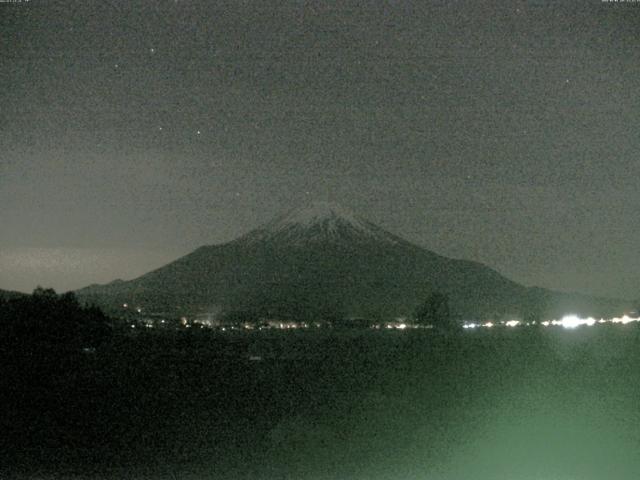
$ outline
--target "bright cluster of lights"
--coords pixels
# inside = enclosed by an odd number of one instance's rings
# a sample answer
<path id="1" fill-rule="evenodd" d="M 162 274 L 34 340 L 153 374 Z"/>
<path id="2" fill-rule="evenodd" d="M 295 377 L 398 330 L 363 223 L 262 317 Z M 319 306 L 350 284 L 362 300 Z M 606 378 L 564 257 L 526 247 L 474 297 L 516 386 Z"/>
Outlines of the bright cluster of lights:
<path id="1" fill-rule="evenodd" d="M 640 322 L 640 317 L 633 318 L 626 315 L 622 316 L 624 317 L 614 318 L 608 321 L 614 323 L 618 323 L 627 324 L 633 322 Z"/>
<path id="2" fill-rule="evenodd" d="M 616 317 L 609 319 L 601 319 L 597 320 L 592 317 L 582 318 L 576 315 L 567 315 L 558 320 L 550 320 L 539 322 L 543 327 L 556 326 L 560 326 L 567 329 L 574 329 L 583 326 L 592 326 L 596 324 L 604 324 L 608 323 L 625 325 L 634 322 L 640 322 L 640 317 L 631 317 L 627 315 L 620 317 Z M 511 328 L 522 326 L 529 326 L 536 325 L 538 322 L 523 322 L 518 320 L 500 321 L 499 325 Z M 490 328 L 496 325 L 492 322 L 478 323 L 463 323 L 463 329 Z"/>
<path id="3" fill-rule="evenodd" d="M 464 329 L 488 328 L 493 328 L 496 324 L 490 321 L 483 323 L 464 323 L 463 326 Z M 502 322 L 503 325 L 506 325 L 506 323 Z"/>
<path id="4" fill-rule="evenodd" d="M 586 318 L 586 319 L 578 317 L 577 315 L 570 315 L 563 317 L 560 321 L 555 320 L 551 323 L 554 325 L 558 325 L 566 328 L 570 328 L 570 329 L 585 325 L 587 326 L 591 326 L 595 325 L 596 321 L 594 318 L 590 317 Z"/>
<path id="5" fill-rule="evenodd" d="M 609 319 L 602 319 L 597 320 L 593 317 L 581 318 L 576 315 L 568 315 L 559 320 L 554 320 L 550 322 L 542 322 L 543 326 L 556 325 L 571 329 L 583 326 L 592 326 L 596 324 L 604 324 L 608 323 L 625 325 L 634 322 L 640 322 L 640 317 L 631 317 L 627 315 L 620 317 L 616 317 Z"/>
<path id="6" fill-rule="evenodd" d="M 385 325 L 387 329 L 396 329 L 403 330 L 407 328 L 407 324 L 405 323 L 389 323 Z"/>

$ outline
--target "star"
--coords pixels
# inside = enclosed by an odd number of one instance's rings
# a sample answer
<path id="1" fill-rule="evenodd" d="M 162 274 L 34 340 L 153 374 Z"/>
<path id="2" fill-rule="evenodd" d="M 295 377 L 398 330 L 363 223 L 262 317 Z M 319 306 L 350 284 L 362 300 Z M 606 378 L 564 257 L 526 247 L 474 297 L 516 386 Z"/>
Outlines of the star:
<path id="1" fill-rule="evenodd" d="M 201 134 L 201 131 L 199 130 L 197 130 L 196 134 L 199 135 Z"/>

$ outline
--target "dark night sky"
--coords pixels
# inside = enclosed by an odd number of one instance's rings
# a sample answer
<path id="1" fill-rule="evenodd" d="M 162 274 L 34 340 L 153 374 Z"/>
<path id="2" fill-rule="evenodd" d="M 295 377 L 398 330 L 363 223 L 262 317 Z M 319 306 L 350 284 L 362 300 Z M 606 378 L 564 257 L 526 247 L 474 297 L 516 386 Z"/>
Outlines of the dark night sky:
<path id="1" fill-rule="evenodd" d="M 344 205 L 397 234 L 444 255 L 482 261 L 523 284 L 633 298 L 640 296 L 640 199 L 638 183 L 640 176 L 640 3 L 615 4 L 592 0 L 565 2 L 546 0 L 492 2 L 468 1 L 286 2 L 282 1 L 38 2 L 0 3 L 0 288 L 28 291 L 40 284 L 62 290 L 139 275 L 202 245 L 228 241 L 292 206 L 312 200 L 330 200 Z"/>

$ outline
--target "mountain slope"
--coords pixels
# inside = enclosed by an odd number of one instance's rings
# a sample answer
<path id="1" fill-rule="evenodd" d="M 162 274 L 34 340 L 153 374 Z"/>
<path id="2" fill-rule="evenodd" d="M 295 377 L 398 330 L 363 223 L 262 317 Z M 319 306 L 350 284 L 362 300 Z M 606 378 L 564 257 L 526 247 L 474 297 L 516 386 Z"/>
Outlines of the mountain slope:
<path id="1" fill-rule="evenodd" d="M 27 296 L 27 294 L 19 292 L 14 291 L 2 290 L 0 288 L 0 299 L 5 300 Z"/>
<path id="2" fill-rule="evenodd" d="M 370 318 L 391 317 L 410 314 L 429 292 L 438 290 L 450 295 L 453 312 L 460 318 L 494 318 L 508 315 L 551 314 L 561 307 L 580 313 L 602 314 L 622 308 L 618 302 L 579 296 L 572 297 L 540 289 L 526 288 L 475 262 L 446 258 L 410 243 L 336 205 L 316 202 L 309 207 L 296 209 L 229 243 L 203 247 L 163 267 L 130 281 L 117 281 L 107 285 L 88 287 L 77 292 L 81 297 L 109 308 L 126 303 L 150 310 L 178 314 L 240 310 L 253 310 L 265 316 L 307 318 L 346 316 L 362 316 Z"/>

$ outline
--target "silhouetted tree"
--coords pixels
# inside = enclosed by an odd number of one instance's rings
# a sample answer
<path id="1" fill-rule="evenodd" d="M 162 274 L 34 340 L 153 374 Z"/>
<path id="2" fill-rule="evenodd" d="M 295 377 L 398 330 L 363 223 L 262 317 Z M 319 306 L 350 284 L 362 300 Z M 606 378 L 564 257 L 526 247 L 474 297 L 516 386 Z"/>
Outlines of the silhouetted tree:
<path id="1" fill-rule="evenodd" d="M 0 303 L 0 342 L 9 350 L 28 352 L 44 348 L 61 351 L 88 346 L 95 346 L 107 339 L 111 332 L 108 319 L 97 307 L 83 307 L 72 292 L 58 296 L 54 290 L 37 287 L 32 294 L 9 299 Z"/>
<path id="2" fill-rule="evenodd" d="M 415 312 L 415 317 L 418 323 L 425 326 L 430 325 L 439 330 L 443 330 L 448 331 L 456 329 L 458 325 L 452 318 L 449 306 L 449 299 L 446 294 L 439 292 L 432 292 L 423 303 L 419 305 Z"/>

